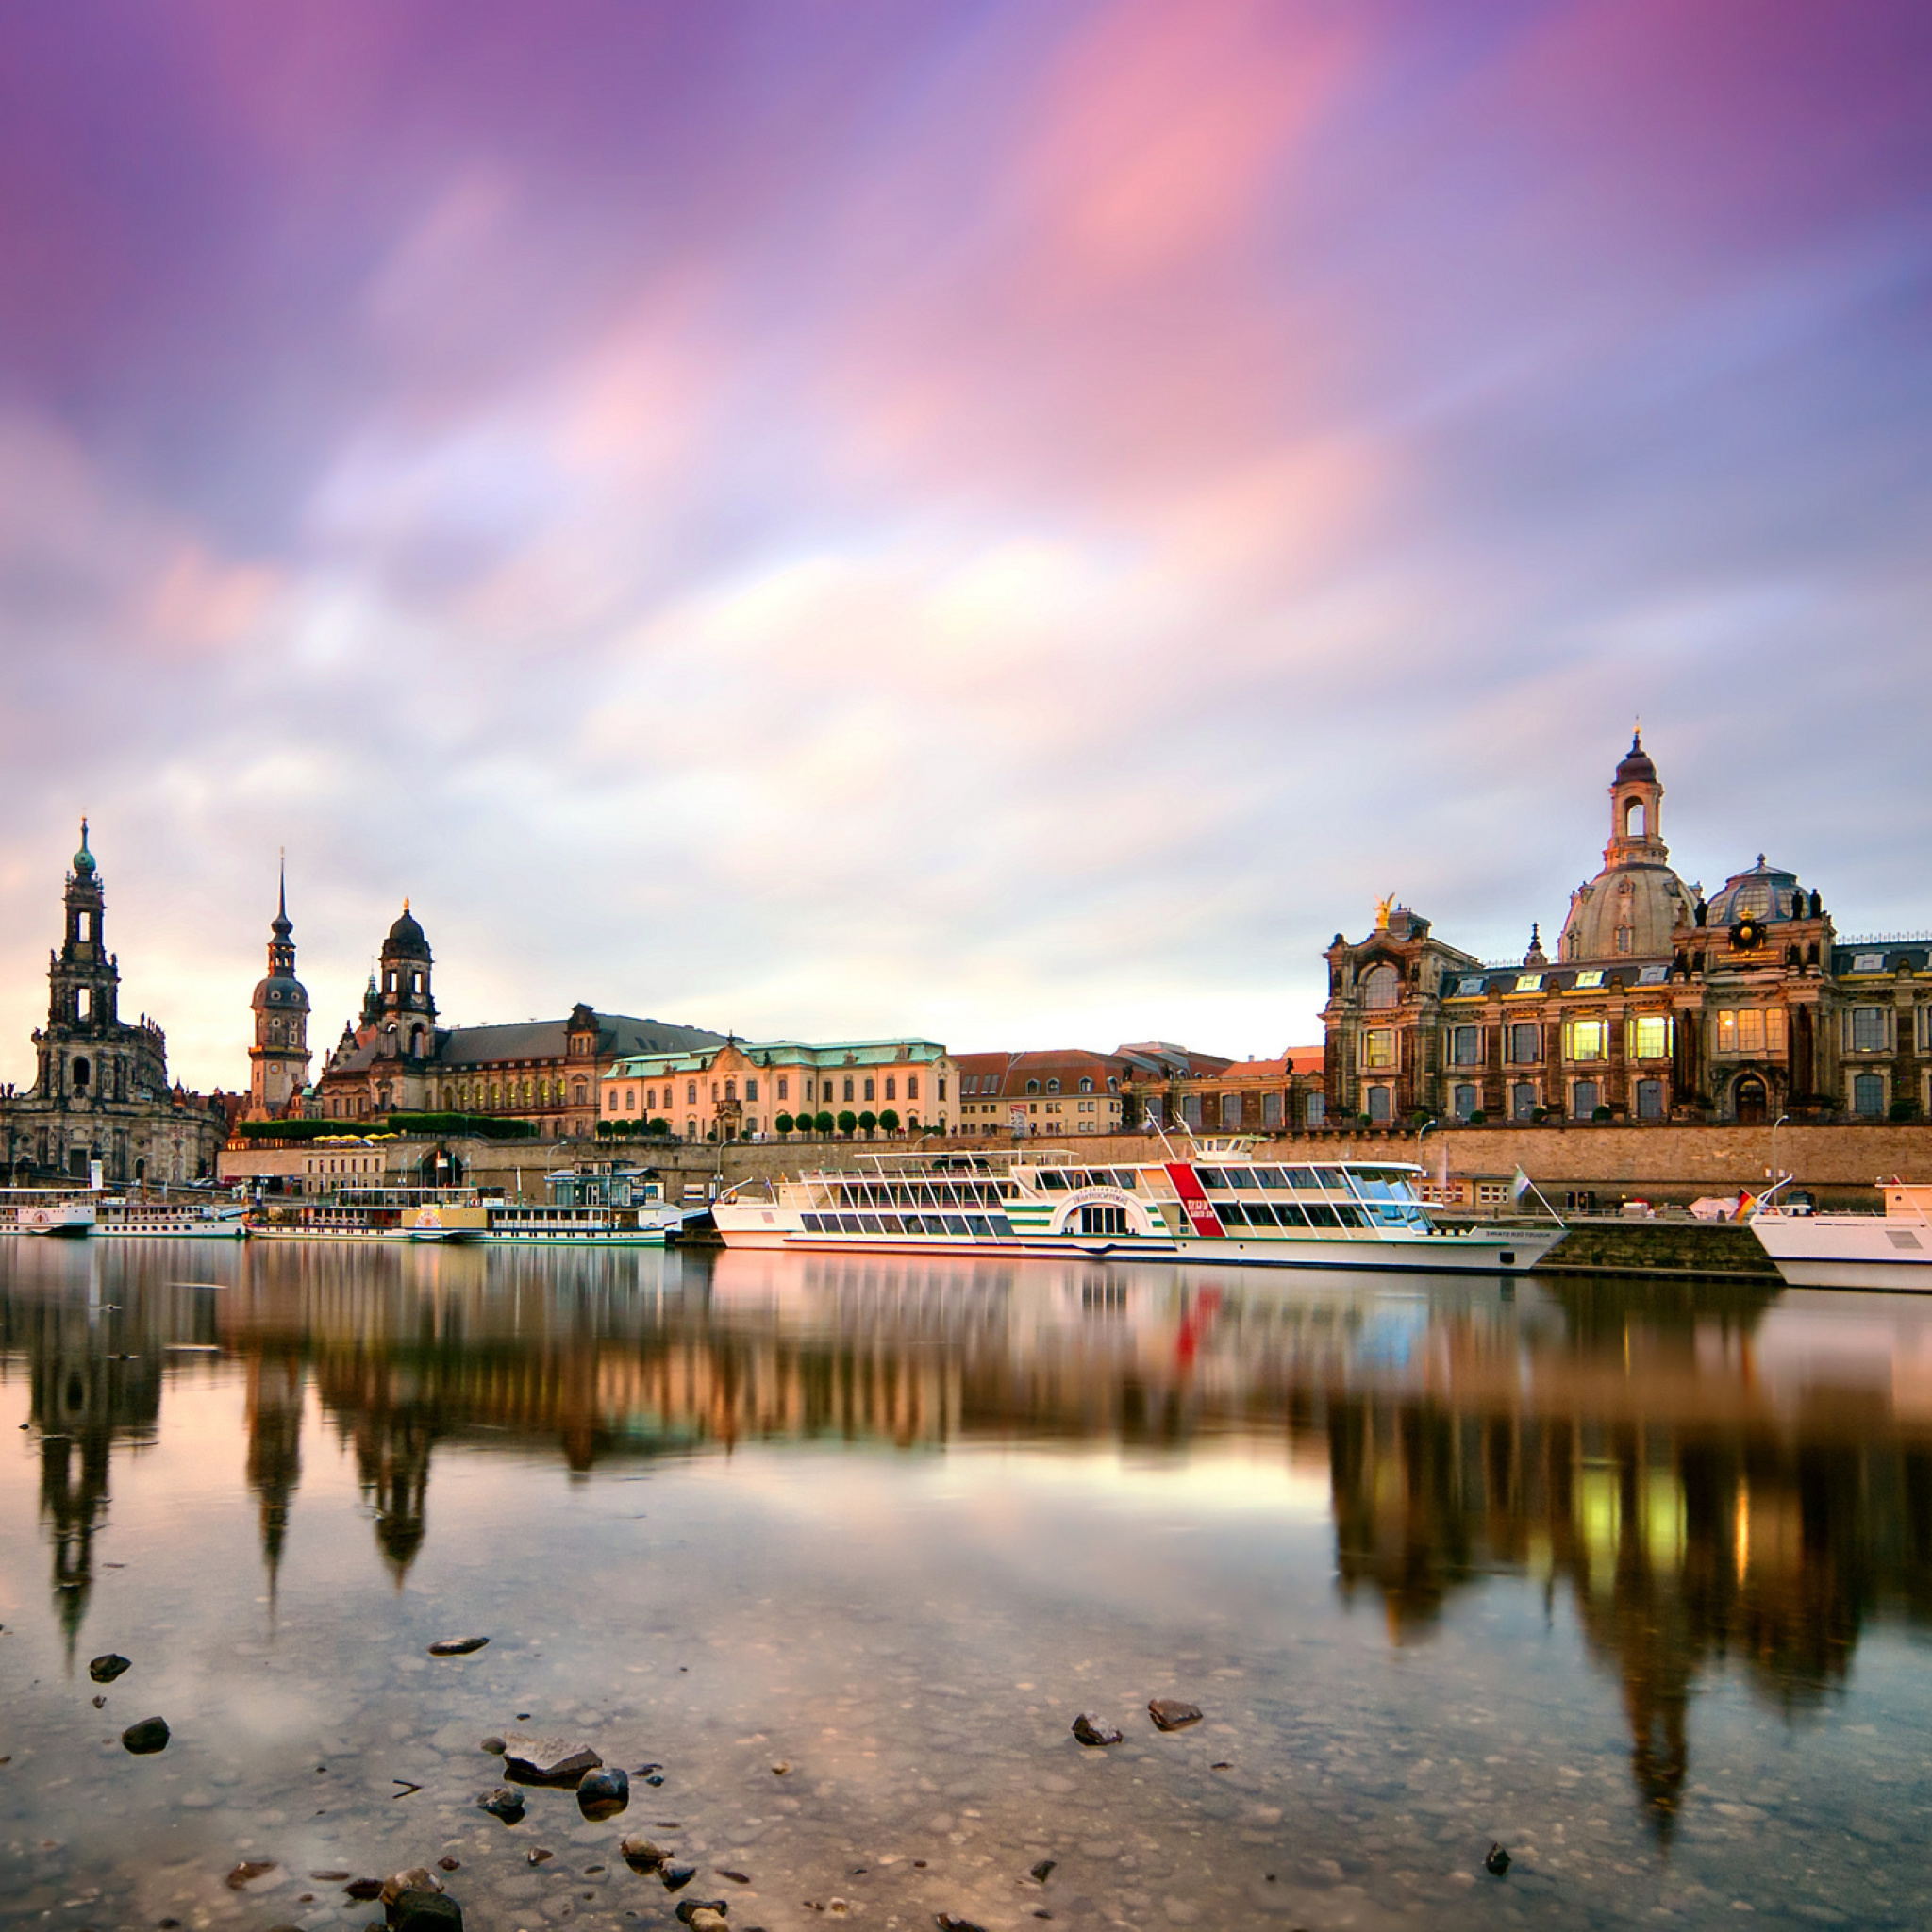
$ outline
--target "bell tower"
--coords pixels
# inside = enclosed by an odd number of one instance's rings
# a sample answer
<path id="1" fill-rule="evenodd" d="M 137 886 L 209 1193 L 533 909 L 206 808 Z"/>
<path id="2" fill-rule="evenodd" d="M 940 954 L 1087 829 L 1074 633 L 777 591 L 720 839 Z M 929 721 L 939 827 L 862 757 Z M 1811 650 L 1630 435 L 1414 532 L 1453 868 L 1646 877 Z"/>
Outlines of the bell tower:
<path id="1" fill-rule="evenodd" d="M 267 951 L 268 974 L 254 991 L 251 1002 L 254 1018 L 254 1040 L 251 1049 L 250 1119 L 276 1118 L 297 1109 L 307 1084 L 309 1057 L 306 1035 L 309 1006 L 306 990 L 295 977 L 295 948 L 286 907 L 285 869 Z"/>
<path id="2" fill-rule="evenodd" d="M 79 1101 L 126 1097 L 127 1068 L 111 1049 L 118 1039 L 118 963 L 104 948 L 104 891 L 88 841 L 88 823 L 82 820 L 80 844 L 64 885 L 65 917 L 63 942 L 58 954 L 50 955 L 48 1025 L 39 1039 L 39 1088 L 42 1093 Z"/>
<path id="3" fill-rule="evenodd" d="M 420 924 L 414 919 L 406 899 L 403 911 L 387 935 L 379 959 L 381 1024 L 393 1037 L 396 1055 L 415 1060 L 434 1056 L 436 1008 L 431 990 L 433 957 Z"/>

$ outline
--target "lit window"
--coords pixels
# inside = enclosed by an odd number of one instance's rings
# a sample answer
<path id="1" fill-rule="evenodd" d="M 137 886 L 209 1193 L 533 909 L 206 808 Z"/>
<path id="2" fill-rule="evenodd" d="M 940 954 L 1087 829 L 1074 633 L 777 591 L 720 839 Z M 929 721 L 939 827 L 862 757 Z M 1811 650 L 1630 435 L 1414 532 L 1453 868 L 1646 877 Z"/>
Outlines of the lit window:
<path id="1" fill-rule="evenodd" d="M 1541 991 L 1543 985 L 1543 974 L 1536 973 L 1520 974 L 1516 977 L 1513 990 L 1519 993 Z"/>
<path id="2" fill-rule="evenodd" d="M 1633 1059 L 1651 1060 L 1668 1058 L 1671 1051 L 1671 1015 L 1640 1015 L 1630 1022 L 1630 1053 Z"/>
<path id="3" fill-rule="evenodd" d="M 1392 1028 L 1366 1029 L 1361 1036 L 1361 1066 L 1373 1070 L 1392 1069 L 1395 1064 L 1395 1033 Z"/>
<path id="4" fill-rule="evenodd" d="M 1600 969 L 1592 969 L 1578 973 L 1574 983 L 1576 990 L 1601 989 L 1605 982 L 1605 973 Z"/>
<path id="5" fill-rule="evenodd" d="M 1607 1058 L 1607 1022 L 1600 1019 L 1573 1020 L 1568 1024 L 1568 1058 L 1574 1062 L 1601 1061 Z"/>

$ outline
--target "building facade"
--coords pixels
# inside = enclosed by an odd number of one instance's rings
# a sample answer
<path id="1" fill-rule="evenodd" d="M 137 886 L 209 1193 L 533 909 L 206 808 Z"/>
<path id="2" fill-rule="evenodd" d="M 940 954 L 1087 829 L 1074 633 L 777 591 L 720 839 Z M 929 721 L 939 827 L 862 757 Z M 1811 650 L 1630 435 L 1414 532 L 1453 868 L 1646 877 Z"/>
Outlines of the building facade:
<path id="1" fill-rule="evenodd" d="M 1278 1058 L 1221 1062 L 1192 1055 L 1191 1063 L 1160 1078 L 1136 1081 L 1132 1089 L 1146 1121 L 1165 1126 L 1180 1125 L 1194 1133 L 1256 1135 L 1295 1132 L 1325 1124 L 1324 1052 L 1321 1046 L 1287 1049 Z"/>
<path id="2" fill-rule="evenodd" d="M 602 1076 L 602 1116 L 608 1128 L 639 1127 L 658 1119 L 686 1141 L 748 1139 L 792 1130 L 778 1122 L 799 1124 L 829 1114 L 836 1129 L 841 1115 L 872 1116 L 878 1129 L 947 1132 L 957 1103 L 958 1068 L 942 1045 L 919 1040 L 845 1041 L 813 1045 L 791 1041 L 750 1042 L 726 1040 L 717 1045 L 685 1052 L 631 1054 L 616 1061 Z"/>
<path id="3" fill-rule="evenodd" d="M 267 956 L 268 974 L 257 986 L 250 1001 L 254 1019 L 254 1041 L 250 1050 L 250 1087 L 246 1118 L 257 1121 L 303 1113 L 310 1056 L 306 1034 L 310 1005 L 305 989 L 295 977 L 295 948 L 286 905 L 286 876 L 279 889 L 277 914 L 272 923 Z"/>
<path id="4" fill-rule="evenodd" d="M 581 1002 L 562 1020 L 457 1028 L 439 1027 L 433 991 L 433 955 L 423 929 L 407 904 L 386 937 L 358 1019 L 347 1023 L 317 1082 L 307 1110 L 316 1118 L 356 1120 L 407 1111 L 485 1114 L 525 1120 L 548 1138 L 588 1137 L 595 1133 L 601 1075 L 615 1058 L 649 1051 L 694 1051 L 724 1044 L 724 1037 L 704 1029 L 599 1012 Z"/>
<path id="5" fill-rule="evenodd" d="M 0 1092 L 0 1143 L 11 1183 L 88 1182 L 95 1163 L 108 1185 L 182 1183 L 210 1176 L 226 1130 L 226 1105 L 222 1096 L 195 1096 L 167 1082 L 165 1034 L 148 1015 L 130 1024 L 118 1018 L 119 959 L 105 947 L 105 888 L 82 822 L 80 842 L 64 885 L 64 929 L 61 946 L 50 954 L 48 1023 L 31 1036 L 37 1061 L 36 1082 L 26 1093 Z"/>
<path id="6" fill-rule="evenodd" d="M 1417 1117 L 1496 1121 L 1758 1122 L 1781 1117 L 1896 1118 L 1932 1109 L 1932 940 L 1841 941 L 1817 890 L 1760 856 L 1708 897 L 1671 870 L 1659 823 L 1664 786 L 1638 738 L 1611 778 L 1611 829 L 1601 870 L 1573 893 L 1553 963 L 1535 929 L 1522 961 L 1485 962 L 1439 940 L 1420 914 L 1384 902 L 1369 935 L 1354 942 L 1338 934 L 1327 951 L 1324 1088 L 1329 1123 L 1390 1124 Z"/>

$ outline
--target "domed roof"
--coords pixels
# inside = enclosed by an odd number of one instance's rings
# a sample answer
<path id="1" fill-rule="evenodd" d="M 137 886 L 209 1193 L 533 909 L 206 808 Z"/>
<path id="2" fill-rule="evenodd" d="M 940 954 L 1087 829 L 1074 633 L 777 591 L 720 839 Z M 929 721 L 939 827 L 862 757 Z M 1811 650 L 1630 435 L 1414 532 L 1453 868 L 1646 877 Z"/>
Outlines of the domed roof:
<path id="1" fill-rule="evenodd" d="M 1707 921 L 1710 926 L 1729 926 L 1747 916 L 1764 922 L 1793 918 L 1793 900 L 1799 885 L 1795 874 L 1768 865 L 1762 853 L 1752 869 L 1732 876 L 1707 904 Z"/>
<path id="2" fill-rule="evenodd" d="M 1668 866 L 1630 865 L 1608 868 L 1574 892 L 1558 953 L 1565 963 L 1668 958 L 1673 950 L 1672 934 L 1679 924 L 1688 922 L 1691 901 L 1689 891 Z"/>
<path id="3" fill-rule="evenodd" d="M 1657 772 L 1653 762 L 1641 744 L 1641 729 L 1633 733 L 1632 746 L 1616 769 L 1614 782 L 1619 785 L 1628 782 L 1653 783 L 1657 781 Z"/>
<path id="4" fill-rule="evenodd" d="M 308 993 L 299 981 L 285 975 L 274 974 L 258 982 L 251 997 L 251 1008 L 256 1011 L 270 1010 L 306 1013 L 309 1009 Z"/>
<path id="5" fill-rule="evenodd" d="M 406 899 L 402 913 L 390 929 L 383 950 L 384 958 L 402 956 L 426 959 L 430 958 L 430 951 L 423 929 L 410 912 Z"/>
<path id="6" fill-rule="evenodd" d="M 88 846 L 88 824 L 84 817 L 81 823 L 81 837 L 80 845 L 72 861 L 75 874 L 85 877 L 92 874 L 96 868 L 96 862 Z"/>

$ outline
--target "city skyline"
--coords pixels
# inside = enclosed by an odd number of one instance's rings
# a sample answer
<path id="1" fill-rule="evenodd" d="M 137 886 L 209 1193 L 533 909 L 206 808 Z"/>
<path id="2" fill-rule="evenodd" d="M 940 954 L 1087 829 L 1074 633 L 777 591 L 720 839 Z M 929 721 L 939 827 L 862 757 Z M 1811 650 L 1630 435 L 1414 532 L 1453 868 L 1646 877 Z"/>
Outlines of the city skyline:
<path id="1" fill-rule="evenodd" d="M 964 1051 L 1169 1038 L 1236 1056 L 1318 1038 L 1324 945 L 1391 891 L 1485 958 L 1515 954 L 1597 865 L 1607 776 L 1639 712 L 1665 780 L 1672 864 L 1708 891 L 1761 851 L 1822 889 L 1841 931 L 1893 930 L 1925 917 L 1913 857 L 1932 825 L 1913 724 L 1927 700 L 1924 405 L 1932 398 L 1932 22 L 1908 6 L 1489 4 L 1446 16 L 1411 6 L 778 10 L 742 16 L 580 3 L 560 34 L 510 8 L 354 5 L 273 30 L 249 8 L 116 8 L 113 32 L 56 13 L 20 22 L 0 94 L 0 1078 L 25 1085 L 77 819 L 92 816 L 126 1004 L 168 1027 L 171 1073 L 200 1089 L 245 1083 L 248 1008 L 286 844 L 294 932 L 325 1052 L 406 895 L 437 948 L 439 1004 L 460 1023 L 562 1012 L 573 1001 L 761 1038 L 920 1032 Z"/>

